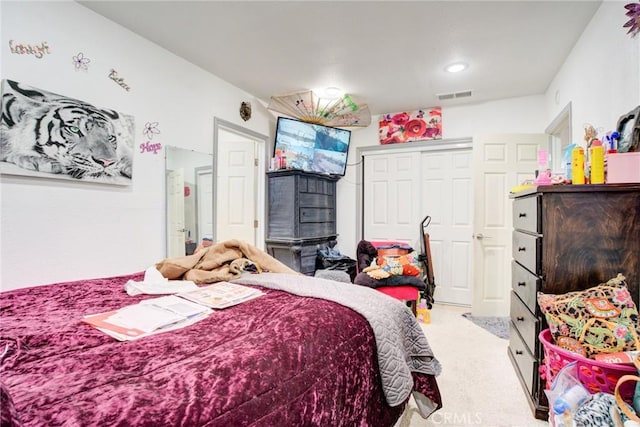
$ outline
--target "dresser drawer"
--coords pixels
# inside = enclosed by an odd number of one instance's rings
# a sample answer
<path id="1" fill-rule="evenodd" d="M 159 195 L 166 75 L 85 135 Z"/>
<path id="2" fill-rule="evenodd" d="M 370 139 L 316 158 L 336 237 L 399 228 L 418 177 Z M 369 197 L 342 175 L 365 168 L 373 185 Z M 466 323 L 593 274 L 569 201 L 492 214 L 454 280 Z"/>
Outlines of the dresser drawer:
<path id="1" fill-rule="evenodd" d="M 509 347 L 509 351 L 512 358 L 522 379 L 526 385 L 527 391 L 531 396 L 534 392 L 534 375 L 537 371 L 537 364 L 534 358 L 528 350 L 519 334 L 512 324 L 512 330 L 510 336 Z"/>
<path id="2" fill-rule="evenodd" d="M 335 222 L 319 222 L 315 223 L 311 222 L 305 222 L 299 224 L 300 234 L 308 238 L 315 237 L 327 237 L 336 235 L 336 226 Z"/>
<path id="3" fill-rule="evenodd" d="M 537 297 L 537 292 L 540 287 L 541 279 L 523 267 L 515 261 L 512 261 L 512 289 L 519 297 L 532 313 L 536 315 Z"/>
<path id="4" fill-rule="evenodd" d="M 335 182 L 328 181 L 324 179 L 313 177 L 300 177 L 299 191 L 302 193 L 312 193 L 319 194 L 330 195 L 330 196 L 334 194 Z"/>
<path id="5" fill-rule="evenodd" d="M 524 267 L 536 275 L 541 275 L 541 270 L 540 264 L 541 258 L 541 246 L 542 242 L 541 237 L 531 235 L 517 231 L 513 231 L 513 239 L 512 254 L 514 259 Z"/>
<path id="6" fill-rule="evenodd" d="M 527 346 L 529 351 L 533 354 L 535 353 L 536 345 L 536 340 L 538 329 L 538 320 L 520 299 L 515 292 L 512 292 L 511 297 L 510 316 L 512 324 L 516 327 L 524 342 Z"/>
<path id="7" fill-rule="evenodd" d="M 326 208 L 300 208 L 300 223 L 309 222 L 321 222 L 334 221 L 334 210 Z"/>
<path id="8" fill-rule="evenodd" d="M 329 243 L 330 239 L 320 239 L 314 242 L 294 241 L 288 242 L 284 241 L 280 242 L 267 241 L 266 244 L 267 253 L 280 261 L 289 267 L 297 271 L 307 275 L 314 275 L 316 268 L 317 253 L 319 249 L 326 249 Z"/>
<path id="9" fill-rule="evenodd" d="M 300 272 L 307 275 L 313 275 L 315 271 L 316 267 L 316 263 L 318 248 L 321 246 L 316 244 L 312 244 L 310 245 L 303 245 L 301 250 L 300 259 Z"/>
<path id="10" fill-rule="evenodd" d="M 541 218 L 539 211 L 538 196 L 531 196 L 514 200 L 513 207 L 513 228 L 540 234 L 542 233 Z"/>

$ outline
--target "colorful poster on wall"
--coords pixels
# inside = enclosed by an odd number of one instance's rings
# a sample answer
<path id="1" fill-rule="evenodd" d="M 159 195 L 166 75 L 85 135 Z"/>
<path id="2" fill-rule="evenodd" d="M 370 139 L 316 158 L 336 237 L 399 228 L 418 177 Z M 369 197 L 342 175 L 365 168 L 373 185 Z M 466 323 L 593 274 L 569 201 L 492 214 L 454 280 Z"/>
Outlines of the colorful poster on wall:
<path id="1" fill-rule="evenodd" d="M 441 108 L 438 107 L 421 110 L 386 114 L 380 116 L 379 127 L 379 138 L 381 144 L 391 144 L 425 140 L 429 140 L 442 139 L 442 131 Z"/>
<path id="2" fill-rule="evenodd" d="M 32 87 L 10 80 L 2 80 L 2 105 L 0 121 L 0 172 L 4 174 L 30 176 L 130 186 L 132 178 L 134 132 L 134 117 L 113 110 L 98 108 L 88 103 Z"/>

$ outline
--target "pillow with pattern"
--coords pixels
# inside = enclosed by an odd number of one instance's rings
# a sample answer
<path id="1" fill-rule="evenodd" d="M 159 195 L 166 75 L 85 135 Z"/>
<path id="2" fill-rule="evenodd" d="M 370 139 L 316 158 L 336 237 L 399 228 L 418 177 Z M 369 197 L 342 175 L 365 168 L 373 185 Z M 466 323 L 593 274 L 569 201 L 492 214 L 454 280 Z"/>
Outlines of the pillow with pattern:
<path id="1" fill-rule="evenodd" d="M 421 262 L 418 253 L 415 251 L 400 255 L 380 255 L 371 263 L 377 265 L 383 270 L 392 275 L 420 276 L 422 273 Z"/>
<path id="2" fill-rule="evenodd" d="M 637 309 L 627 288 L 624 275 L 619 275 L 605 283 L 582 291 L 576 291 L 558 295 L 538 293 L 537 297 L 540 308 L 546 319 L 556 345 L 564 349 L 590 358 L 599 353 L 612 353 L 624 351 L 640 350 L 640 327 Z"/>

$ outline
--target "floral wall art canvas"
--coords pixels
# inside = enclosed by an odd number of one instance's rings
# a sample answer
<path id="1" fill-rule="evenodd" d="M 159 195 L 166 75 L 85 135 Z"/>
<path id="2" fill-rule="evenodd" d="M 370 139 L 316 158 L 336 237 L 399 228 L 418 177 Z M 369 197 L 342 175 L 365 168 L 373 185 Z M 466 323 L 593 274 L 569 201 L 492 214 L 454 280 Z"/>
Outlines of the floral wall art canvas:
<path id="1" fill-rule="evenodd" d="M 6 174 L 120 185 L 130 185 L 132 180 L 133 142 L 135 125 L 133 117 L 113 110 L 100 108 L 86 102 L 32 87 L 10 80 L 3 80 L 1 85 L 2 99 L 0 121 L 0 173 Z"/>
<path id="2" fill-rule="evenodd" d="M 380 116 L 379 125 L 379 138 L 381 144 L 387 144 L 402 143 L 416 141 L 442 139 L 442 132 L 441 107 L 435 107 L 420 110 L 385 114 Z"/>

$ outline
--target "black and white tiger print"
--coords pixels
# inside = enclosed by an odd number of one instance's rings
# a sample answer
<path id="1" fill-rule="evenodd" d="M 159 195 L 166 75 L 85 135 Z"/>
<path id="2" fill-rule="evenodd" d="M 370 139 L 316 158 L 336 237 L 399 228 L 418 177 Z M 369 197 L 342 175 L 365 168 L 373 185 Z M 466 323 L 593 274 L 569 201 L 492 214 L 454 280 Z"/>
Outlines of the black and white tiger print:
<path id="1" fill-rule="evenodd" d="M 110 178 L 123 178 L 131 180 L 132 174 L 133 117 L 121 115 L 115 111 L 97 108 L 88 103 L 26 86 L 11 80 L 3 80 L 2 85 L 2 110 L 0 120 L 0 161 L 14 164 L 25 170 L 36 171 L 54 174 L 64 174 L 79 180 L 91 180 L 111 182 Z"/>

